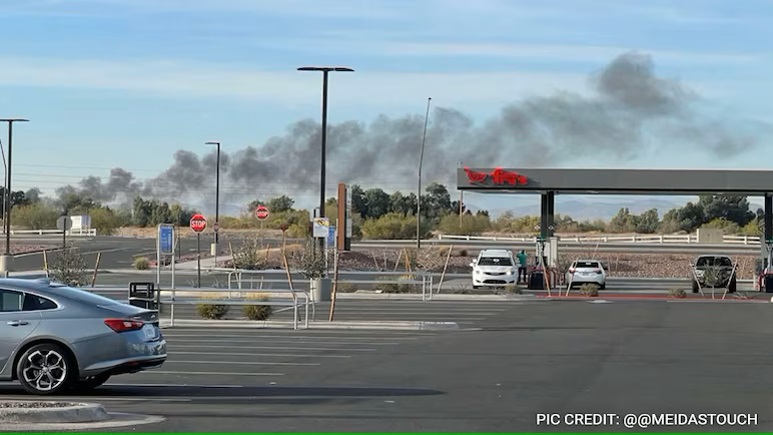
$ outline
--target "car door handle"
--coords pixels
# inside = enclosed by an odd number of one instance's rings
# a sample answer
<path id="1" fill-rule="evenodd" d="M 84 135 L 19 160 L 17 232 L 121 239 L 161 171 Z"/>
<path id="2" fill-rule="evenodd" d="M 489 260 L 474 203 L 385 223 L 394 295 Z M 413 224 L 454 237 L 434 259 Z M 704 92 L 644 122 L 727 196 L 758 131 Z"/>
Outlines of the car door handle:
<path id="1" fill-rule="evenodd" d="M 29 325 L 29 322 L 25 321 L 20 321 L 16 320 L 18 321 L 9 321 L 8 320 L 7 325 L 16 327 L 18 326 L 22 326 Z"/>

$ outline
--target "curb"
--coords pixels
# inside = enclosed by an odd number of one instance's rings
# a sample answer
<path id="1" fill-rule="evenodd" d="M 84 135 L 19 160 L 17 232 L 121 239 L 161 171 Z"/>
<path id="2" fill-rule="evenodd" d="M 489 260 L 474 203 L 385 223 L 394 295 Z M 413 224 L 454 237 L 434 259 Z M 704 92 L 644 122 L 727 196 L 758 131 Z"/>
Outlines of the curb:
<path id="1" fill-rule="evenodd" d="M 355 329 L 404 330 L 460 330 L 459 325 L 455 322 L 402 321 L 379 321 L 369 322 L 347 321 L 336 321 L 330 322 L 310 321 L 308 329 L 332 329 L 351 330 Z M 167 319 L 160 322 L 160 327 L 164 329 L 182 327 L 190 327 L 205 326 L 243 328 L 266 328 L 270 329 L 279 328 L 292 328 L 293 322 L 267 321 L 223 320 L 205 320 L 176 319 L 172 327 Z M 303 320 L 298 322 L 299 329 L 305 329 Z"/>
<path id="2" fill-rule="evenodd" d="M 4 408 L 0 409 L 0 420 L 4 423 L 21 423 L 25 424 L 46 423 L 88 423 L 106 421 L 110 419 L 110 416 L 100 404 L 80 403 L 72 403 L 72 406 L 49 408 Z M 3 402 L 22 403 L 28 401 L 5 401 Z"/>

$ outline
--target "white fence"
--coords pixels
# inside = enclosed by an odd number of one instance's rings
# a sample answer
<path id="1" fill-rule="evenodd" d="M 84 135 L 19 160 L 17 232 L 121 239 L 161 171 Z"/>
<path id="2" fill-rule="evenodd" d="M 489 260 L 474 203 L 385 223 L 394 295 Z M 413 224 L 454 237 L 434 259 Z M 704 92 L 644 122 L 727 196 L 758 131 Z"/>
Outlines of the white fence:
<path id="1" fill-rule="evenodd" d="M 561 242 L 589 243 L 638 243 L 661 244 L 667 243 L 682 244 L 698 244 L 698 239 L 697 235 L 602 235 L 600 236 L 557 236 Z M 437 240 L 483 241 L 520 242 L 530 243 L 535 241 L 535 236 L 471 236 L 449 235 L 438 235 Z M 722 243 L 727 244 L 760 246 L 761 238 L 757 236 L 738 236 L 724 235 Z"/>
<path id="2" fill-rule="evenodd" d="M 63 230 L 53 229 L 40 229 L 38 230 L 11 230 L 10 233 L 12 235 L 61 235 Z M 97 230 L 92 228 L 90 229 L 82 229 L 68 230 L 66 236 L 97 236 Z M 5 234 L 6 231 L 0 230 L 0 234 Z"/>

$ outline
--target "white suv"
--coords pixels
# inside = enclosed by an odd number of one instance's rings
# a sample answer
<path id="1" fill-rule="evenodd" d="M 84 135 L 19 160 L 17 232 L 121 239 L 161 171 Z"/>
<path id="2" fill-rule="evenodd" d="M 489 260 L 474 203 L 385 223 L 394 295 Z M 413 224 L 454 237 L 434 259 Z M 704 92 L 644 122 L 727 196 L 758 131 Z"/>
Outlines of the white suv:
<path id="1" fill-rule="evenodd" d="M 479 255 L 470 265 L 473 269 L 472 274 L 473 288 L 476 289 L 482 286 L 492 286 L 496 287 L 513 284 L 517 284 L 518 272 L 518 268 L 517 263 L 511 251 L 502 249 L 487 249 L 481 251 Z"/>

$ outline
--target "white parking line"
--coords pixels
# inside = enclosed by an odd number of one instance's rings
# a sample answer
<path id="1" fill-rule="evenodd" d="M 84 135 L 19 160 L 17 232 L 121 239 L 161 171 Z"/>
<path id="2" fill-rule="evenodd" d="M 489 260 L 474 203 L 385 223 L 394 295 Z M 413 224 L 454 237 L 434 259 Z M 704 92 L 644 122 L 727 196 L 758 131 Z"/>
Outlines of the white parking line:
<path id="1" fill-rule="evenodd" d="M 320 366 L 320 363 L 298 363 L 276 362 L 253 362 L 217 361 L 209 361 L 187 360 L 172 360 L 170 359 L 165 362 L 166 365 L 173 364 L 203 364 L 218 365 L 222 364 L 227 365 L 265 365 L 298 366 Z"/>
<path id="2" fill-rule="evenodd" d="M 202 372 L 180 371 L 164 371 L 151 370 L 135 373 L 135 375 L 142 374 L 164 374 L 187 375 L 197 375 L 220 376 L 284 376 L 286 373 L 254 373 L 232 372 Z"/>
<path id="3" fill-rule="evenodd" d="M 216 384 L 180 384 L 158 383 L 106 383 L 105 386 L 132 387 L 148 387 L 152 388 L 163 387 L 176 387 L 199 388 L 203 389 L 210 388 L 243 388 L 244 386 L 240 385 L 222 384 L 224 385 Z"/>
<path id="4" fill-rule="evenodd" d="M 170 333 L 174 334 L 178 331 L 188 333 L 203 333 L 209 336 L 219 336 L 220 333 L 247 333 L 242 329 L 224 328 L 220 329 L 189 327 L 182 327 L 164 328 L 164 334 Z M 437 336 L 437 333 L 420 333 L 417 331 L 383 331 L 378 334 L 398 337 L 402 336 L 407 337 L 428 337 Z M 363 330 L 349 329 L 347 330 L 340 330 L 340 334 L 348 336 L 360 336 L 363 334 L 374 334 L 374 330 Z M 294 336 L 297 332 L 290 330 L 282 330 L 278 329 L 271 332 L 280 335 Z M 326 330 L 324 334 L 331 334 L 335 331 Z M 304 334 L 309 334 L 314 331 L 303 331 Z"/>
<path id="5" fill-rule="evenodd" d="M 371 336 L 359 337 L 329 336 L 297 335 L 297 336 L 288 334 L 278 335 L 252 335 L 245 333 L 246 334 L 224 335 L 217 335 L 211 334 L 207 337 L 216 338 L 241 338 L 264 339 L 268 339 L 285 338 L 289 337 L 297 339 L 322 340 L 332 339 L 345 340 L 417 340 L 419 337 L 369 337 Z M 164 337 L 176 339 L 181 338 L 200 338 L 203 336 L 196 334 L 172 334 L 164 333 Z"/>
<path id="6" fill-rule="evenodd" d="M 174 351 L 173 355 L 207 355 L 230 356 L 268 357 L 293 358 L 351 358 L 351 355 L 317 355 L 295 354 L 276 354 L 254 353 L 237 353 L 215 352 L 201 352 L 179 351 Z"/>
<path id="7" fill-rule="evenodd" d="M 219 343 L 255 343 L 264 342 L 272 344 L 306 344 L 301 340 L 252 340 L 248 338 L 235 338 L 224 339 L 217 337 L 212 337 L 210 338 L 205 338 L 185 339 L 175 338 L 168 340 L 168 345 L 173 345 L 177 343 L 208 343 L 212 342 Z M 323 345 L 343 345 L 341 346 L 356 345 L 385 346 L 392 346 L 402 344 L 395 342 L 365 342 L 361 343 L 339 342 L 324 342 Z M 315 341 L 308 340 L 308 344 L 315 344 Z"/>
<path id="8" fill-rule="evenodd" d="M 299 347 L 283 347 L 261 346 L 239 346 L 239 349 L 263 349 L 286 350 L 324 351 L 339 352 L 376 352 L 378 349 L 362 349 L 354 348 L 356 349 L 340 348 L 321 348 Z M 232 349 L 235 347 L 233 346 L 203 345 L 179 345 L 172 343 L 168 343 L 168 348 L 199 348 L 222 349 Z"/>

